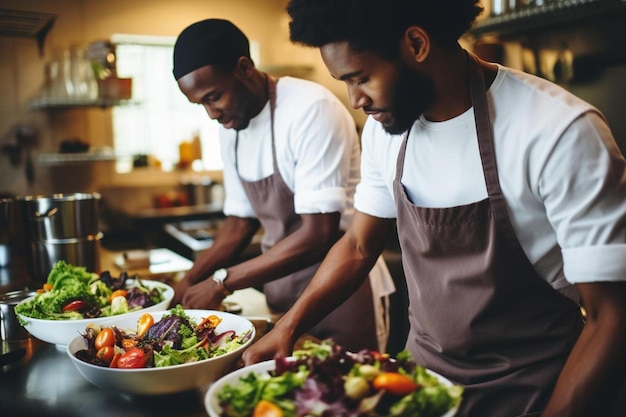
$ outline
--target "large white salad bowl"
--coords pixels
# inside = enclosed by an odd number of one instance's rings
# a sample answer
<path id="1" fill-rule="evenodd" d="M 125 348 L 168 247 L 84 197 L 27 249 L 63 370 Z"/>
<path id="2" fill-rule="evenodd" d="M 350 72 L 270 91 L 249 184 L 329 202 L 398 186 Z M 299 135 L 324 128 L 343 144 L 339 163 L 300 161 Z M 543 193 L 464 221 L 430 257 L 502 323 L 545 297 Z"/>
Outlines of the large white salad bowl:
<path id="1" fill-rule="evenodd" d="M 234 371 L 224 376 L 211 385 L 205 396 L 204 401 L 205 408 L 210 417 L 222 417 L 222 409 L 219 403 L 218 397 L 218 393 L 222 391 L 226 385 L 235 385 L 239 382 L 240 378 L 253 373 L 259 375 L 265 374 L 270 371 L 274 370 L 276 366 L 273 359 L 268 361 L 260 362 Z M 453 384 L 450 381 L 440 375 L 428 370 L 427 371 L 436 376 L 444 385 L 449 386 Z M 455 407 L 444 414 L 440 417 L 453 417 L 459 407 Z"/>
<path id="2" fill-rule="evenodd" d="M 184 311 L 188 316 L 194 318 L 198 323 L 210 315 L 218 315 L 222 320 L 215 330 L 217 334 L 233 330 L 237 336 L 247 332 L 251 332 L 246 342 L 237 349 L 215 357 L 195 362 L 171 366 L 156 368 L 125 369 L 101 367 L 82 361 L 75 357 L 76 351 L 87 348 L 87 344 L 82 336 L 76 337 L 67 347 L 67 354 L 81 375 L 87 380 L 98 387 L 124 394 L 144 396 L 175 394 L 197 390 L 202 392 L 206 391 L 208 385 L 234 369 L 243 352 L 248 348 L 254 339 L 256 331 L 252 322 L 244 317 L 222 311 L 189 309 Z M 105 325 L 114 325 L 121 329 L 128 329 L 135 330 L 141 313 L 136 313 L 114 320 L 109 319 Z M 156 323 L 165 315 L 170 314 L 169 310 L 151 313 Z"/>
<path id="3" fill-rule="evenodd" d="M 87 325 L 92 323 L 97 325 L 112 319 L 121 318 L 134 314 L 136 312 L 131 312 L 113 316 L 87 319 L 67 320 L 50 320 L 33 318 L 18 314 L 24 328 L 34 337 L 45 342 L 57 345 L 58 349 L 64 349 L 68 343 L 85 331 Z M 163 301 L 152 306 L 136 311 L 141 313 L 149 311 L 162 311 L 168 308 L 174 296 L 174 289 L 170 286 L 164 283 L 152 280 L 142 279 L 141 282 L 144 286 L 150 289 L 155 288 L 159 288 L 163 289 Z M 19 303 L 26 303 L 35 297 L 29 297 Z M 133 280 L 129 280 L 129 285 L 132 285 Z"/>

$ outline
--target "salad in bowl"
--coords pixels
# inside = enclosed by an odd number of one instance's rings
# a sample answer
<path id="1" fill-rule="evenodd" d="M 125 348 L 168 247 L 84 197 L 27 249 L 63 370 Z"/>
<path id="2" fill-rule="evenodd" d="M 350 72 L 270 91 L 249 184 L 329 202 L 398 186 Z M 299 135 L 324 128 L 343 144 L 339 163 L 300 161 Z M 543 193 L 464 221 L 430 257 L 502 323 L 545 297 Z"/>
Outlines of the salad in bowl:
<path id="1" fill-rule="evenodd" d="M 178 305 L 170 310 L 155 312 L 134 313 L 117 318 L 112 318 L 100 325 L 89 325 L 67 347 L 67 353 L 78 370 L 88 381 L 102 388 L 127 394 L 142 395 L 172 394 L 197 389 L 202 389 L 232 369 L 245 349 L 252 343 L 255 335 L 255 328 L 251 321 L 243 317 L 221 311 L 185 309 Z"/>
<path id="2" fill-rule="evenodd" d="M 64 261 L 57 261 L 45 282 L 35 295 L 22 301 L 15 306 L 15 312 L 21 324 L 32 336 L 49 343 L 65 346 L 84 329 L 88 323 L 97 323 L 108 318 L 131 313 L 137 311 L 156 311 L 168 309 L 175 292 L 171 286 L 157 281 L 141 279 L 137 276 L 131 277 L 125 272 L 121 272 L 117 277 L 106 271 L 99 274 L 87 271 L 84 267 L 70 265 Z"/>
<path id="3" fill-rule="evenodd" d="M 293 356 L 259 363 L 243 368 L 225 376 L 212 385 L 205 397 L 205 408 L 211 417 L 247 417 L 258 416 L 291 417 L 305 416 L 310 417 L 336 416 L 373 417 L 446 417 L 453 416 L 461 400 L 463 389 L 440 376 L 416 364 L 407 352 L 401 352 L 395 359 L 386 354 L 367 350 L 356 353 L 349 352 L 327 339 L 319 343 L 308 341 L 304 343 L 303 349 L 294 351 Z"/>

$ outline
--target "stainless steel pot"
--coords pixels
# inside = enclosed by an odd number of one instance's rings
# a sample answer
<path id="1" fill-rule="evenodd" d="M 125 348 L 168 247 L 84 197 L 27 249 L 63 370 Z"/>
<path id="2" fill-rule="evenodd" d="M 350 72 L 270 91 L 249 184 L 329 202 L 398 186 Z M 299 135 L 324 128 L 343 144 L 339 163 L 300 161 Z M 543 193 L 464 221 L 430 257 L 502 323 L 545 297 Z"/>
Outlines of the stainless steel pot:
<path id="1" fill-rule="evenodd" d="M 25 226 L 28 239 L 28 261 L 29 272 L 33 281 L 44 282 L 56 262 L 62 260 L 72 265 L 85 267 L 89 271 L 97 272 L 100 266 L 99 262 L 100 242 L 102 235 L 99 229 L 99 218 L 98 205 L 101 196 L 97 193 L 86 194 L 82 193 L 73 194 L 57 194 L 50 196 L 29 196 L 21 198 Z"/>
<path id="2" fill-rule="evenodd" d="M 24 290 L 19 290 L 0 295 L 0 339 L 5 341 L 26 339 L 30 337 L 30 334 L 21 326 L 15 313 L 14 308 L 18 303 L 27 298 L 35 295 L 36 291 Z"/>
<path id="3" fill-rule="evenodd" d="M 22 214 L 16 200 L 12 198 L 2 198 L 0 201 L 0 268 L 3 268 L 25 263 L 25 257 L 26 241 L 24 237 L 24 228 Z"/>
<path id="4" fill-rule="evenodd" d="M 101 194 L 95 193 L 75 193 L 73 194 L 55 194 L 51 196 L 28 196 L 20 198 L 21 202 L 28 236 L 30 240 L 64 239 L 84 237 L 99 234 L 99 219 L 98 206 Z"/>
<path id="5" fill-rule="evenodd" d="M 30 242 L 31 249 L 30 254 L 31 262 L 29 262 L 30 274 L 35 281 L 44 282 L 57 261 L 62 260 L 72 265 L 85 267 L 87 271 L 94 272 L 98 272 L 100 267 L 100 241 L 103 236 L 101 233 L 80 238 L 58 239 L 54 239 L 35 241 Z"/>

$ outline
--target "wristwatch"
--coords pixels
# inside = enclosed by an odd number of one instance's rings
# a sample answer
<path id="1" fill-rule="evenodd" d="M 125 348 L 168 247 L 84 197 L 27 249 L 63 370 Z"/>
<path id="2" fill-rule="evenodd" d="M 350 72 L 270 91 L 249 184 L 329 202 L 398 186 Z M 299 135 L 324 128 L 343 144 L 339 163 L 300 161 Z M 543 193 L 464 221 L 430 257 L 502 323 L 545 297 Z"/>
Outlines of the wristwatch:
<path id="1" fill-rule="evenodd" d="M 224 281 L 228 278 L 228 273 L 227 269 L 223 268 L 219 268 L 221 269 L 216 270 L 213 275 L 212 277 L 215 282 L 223 289 L 225 295 L 229 295 L 233 293 L 225 287 Z"/>

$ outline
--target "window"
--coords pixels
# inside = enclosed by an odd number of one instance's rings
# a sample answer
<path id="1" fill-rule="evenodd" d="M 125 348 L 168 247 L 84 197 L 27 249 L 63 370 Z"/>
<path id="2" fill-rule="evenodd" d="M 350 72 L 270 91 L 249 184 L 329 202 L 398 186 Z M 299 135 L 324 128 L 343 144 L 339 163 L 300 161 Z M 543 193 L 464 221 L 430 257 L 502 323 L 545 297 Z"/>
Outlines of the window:
<path id="1" fill-rule="evenodd" d="M 118 77 L 133 79 L 132 94 L 133 104 L 115 107 L 113 111 L 113 124 L 114 146 L 117 154 L 126 156 L 149 155 L 158 160 L 163 170 L 170 170 L 179 162 L 179 145 L 183 142 L 191 142 L 196 135 L 201 139 L 202 159 L 201 170 L 222 170 L 222 165 L 217 132 L 218 124 L 209 118 L 203 107 L 191 104 L 180 91 L 172 75 L 172 57 L 175 38 L 131 35 L 114 35 L 111 40 L 116 46 L 116 64 Z M 117 172 L 127 172 L 130 166 L 126 164 L 118 164 Z"/>

